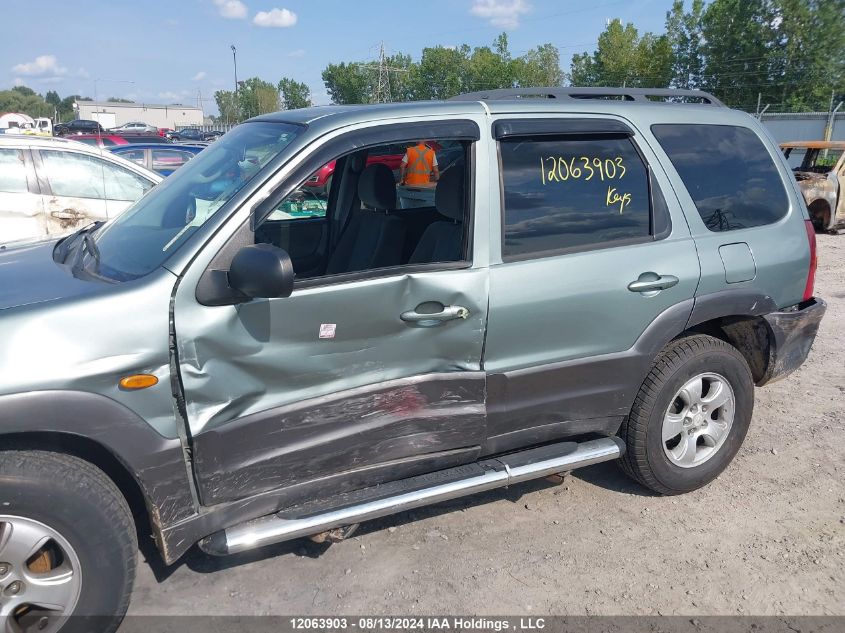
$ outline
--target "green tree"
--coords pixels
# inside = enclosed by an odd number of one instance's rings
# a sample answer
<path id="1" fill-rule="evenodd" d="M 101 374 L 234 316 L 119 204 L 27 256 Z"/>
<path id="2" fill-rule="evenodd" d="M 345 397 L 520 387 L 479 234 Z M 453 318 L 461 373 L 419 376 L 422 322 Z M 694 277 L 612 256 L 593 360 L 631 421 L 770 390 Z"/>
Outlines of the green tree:
<path id="1" fill-rule="evenodd" d="M 56 91 L 48 91 L 45 96 L 45 101 L 56 109 L 60 107 L 61 103 L 61 99 Z"/>
<path id="2" fill-rule="evenodd" d="M 330 64 L 322 71 L 322 78 L 333 103 L 340 104 L 349 104 L 370 103 L 372 92 L 371 83 L 365 72 L 361 70 L 358 64 L 342 62 L 338 64 Z"/>
<path id="3" fill-rule="evenodd" d="M 672 79 L 673 61 L 672 49 L 668 36 L 645 33 L 641 38 L 633 24 L 629 23 L 623 26 L 620 20 L 614 19 L 599 37 L 596 51 L 591 54 L 586 52 L 574 55 L 571 64 L 571 80 L 573 85 L 592 86 L 667 87 Z"/>
<path id="4" fill-rule="evenodd" d="M 39 117 L 49 117 L 53 115 L 53 106 L 47 103 L 42 96 L 26 86 L 17 86 L 10 90 L 0 91 L 0 112 L 11 112 L 22 113 L 34 118 Z"/>
<path id="5" fill-rule="evenodd" d="M 771 66 L 772 48 L 777 38 L 775 6 L 771 0 L 714 0 L 704 13 L 702 21 L 702 33 L 704 38 L 703 53 L 706 64 L 702 87 L 712 92 L 729 105 L 753 111 L 760 93 L 764 102 L 780 102 L 782 86 L 778 84 L 778 77 Z"/>
<path id="6" fill-rule="evenodd" d="M 253 77 L 239 83 L 239 87 L 237 96 L 240 114 L 243 119 L 249 118 L 263 114 L 277 111 L 281 109 L 278 87 L 257 77 Z"/>
<path id="7" fill-rule="evenodd" d="M 513 74 L 516 85 L 522 87 L 552 87 L 561 86 L 565 80 L 560 64 L 560 57 L 559 50 L 554 45 L 547 43 L 530 50 L 524 55 L 514 60 L 514 67 Z"/>
<path id="8" fill-rule="evenodd" d="M 845 29 L 842 24 L 845 19 L 845 0 L 776 0 L 775 5 L 776 17 L 774 21 L 775 43 L 770 49 L 770 71 L 779 86 L 781 106 L 788 109 L 827 110 L 832 94 L 836 101 L 845 98 Z M 778 95 L 772 95 L 771 99 L 778 99 Z"/>
<path id="9" fill-rule="evenodd" d="M 677 88 L 692 89 L 697 88 L 701 85 L 704 66 L 702 47 L 704 43 L 702 29 L 702 19 L 704 11 L 704 0 L 693 0 L 689 12 L 684 12 L 684 0 L 674 0 L 671 10 L 666 13 L 666 35 L 672 49 L 673 64 L 672 73 L 672 85 Z"/>
<path id="10" fill-rule="evenodd" d="M 309 87 L 304 83 L 285 77 L 280 80 L 278 84 L 278 90 L 281 95 L 282 104 L 285 110 L 309 107 L 311 104 L 311 95 Z"/>
<path id="11" fill-rule="evenodd" d="M 423 49 L 420 62 L 410 67 L 408 80 L 410 87 L 409 98 L 416 100 L 445 99 L 467 91 L 467 69 L 470 53 L 469 45 L 448 48 L 441 46 L 430 47 Z"/>
<path id="12" fill-rule="evenodd" d="M 106 102 L 113 103 L 132 103 L 132 101 L 127 99 L 115 97 L 109 97 Z"/>
<path id="13" fill-rule="evenodd" d="M 84 99 L 78 95 L 72 95 L 62 99 L 58 107 L 58 118 L 60 122 L 73 119 L 75 115 L 74 103 L 79 100 L 91 100 L 89 99 Z"/>
<path id="14" fill-rule="evenodd" d="M 36 96 L 38 94 L 34 90 L 26 86 L 20 85 L 22 86 L 16 86 L 12 88 L 12 90 L 26 97 Z"/>
<path id="15" fill-rule="evenodd" d="M 240 121 L 240 112 L 237 97 L 233 91 L 219 90 L 214 93 L 214 98 L 218 109 L 220 122 L 225 123 L 234 123 Z"/>

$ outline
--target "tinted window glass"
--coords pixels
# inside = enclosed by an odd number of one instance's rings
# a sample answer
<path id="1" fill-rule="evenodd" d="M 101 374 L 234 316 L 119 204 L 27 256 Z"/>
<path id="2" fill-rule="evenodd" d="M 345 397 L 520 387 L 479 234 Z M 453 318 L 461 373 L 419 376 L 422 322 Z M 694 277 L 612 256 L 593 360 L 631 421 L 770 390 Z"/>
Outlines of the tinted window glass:
<path id="1" fill-rule="evenodd" d="M 652 126 L 652 131 L 665 150 L 691 196 L 704 223 L 712 231 L 723 231 L 754 227 L 775 222 L 784 216 L 788 209 L 788 198 L 779 174 L 766 148 L 758 136 L 750 129 L 734 126 L 682 124 L 663 124 Z"/>
<path id="2" fill-rule="evenodd" d="M 510 257 L 650 236 L 650 209 L 647 171 L 628 137 L 517 138 L 501 141 L 501 152 L 505 218 L 503 256 Z"/>
<path id="3" fill-rule="evenodd" d="M 23 154 L 22 150 L 12 149 L 2 149 L 0 152 L 0 191 L 10 193 L 24 193 L 28 191 Z"/>

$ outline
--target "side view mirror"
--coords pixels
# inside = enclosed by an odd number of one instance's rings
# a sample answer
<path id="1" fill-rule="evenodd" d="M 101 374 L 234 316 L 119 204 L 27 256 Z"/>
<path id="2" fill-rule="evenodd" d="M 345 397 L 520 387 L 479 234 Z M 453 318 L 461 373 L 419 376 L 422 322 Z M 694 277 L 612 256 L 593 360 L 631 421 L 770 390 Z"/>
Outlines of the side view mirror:
<path id="1" fill-rule="evenodd" d="M 286 251 L 270 244 L 257 244 L 243 247 L 237 252 L 232 261 L 228 273 L 228 283 L 231 288 L 251 298 L 283 298 L 291 296 L 295 276 L 291 259 Z"/>

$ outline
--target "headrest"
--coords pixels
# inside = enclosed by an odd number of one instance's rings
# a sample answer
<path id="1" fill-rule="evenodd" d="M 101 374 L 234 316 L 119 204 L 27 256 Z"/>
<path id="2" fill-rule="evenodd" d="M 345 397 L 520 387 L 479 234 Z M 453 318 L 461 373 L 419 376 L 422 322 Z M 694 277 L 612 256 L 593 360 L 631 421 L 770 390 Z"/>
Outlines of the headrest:
<path id="1" fill-rule="evenodd" d="M 358 191 L 362 204 L 372 208 L 382 210 L 391 210 L 396 208 L 396 186 L 392 170 L 384 164 L 374 164 L 366 167 L 360 174 L 358 185 Z"/>
<path id="2" fill-rule="evenodd" d="M 350 163 L 350 168 L 353 173 L 360 173 L 364 169 L 365 165 L 365 158 L 360 152 L 350 155 L 349 159 Z"/>
<path id="3" fill-rule="evenodd" d="M 465 199 L 464 190 L 464 168 L 455 166 L 448 169 L 442 173 L 437 183 L 435 193 L 435 207 L 440 214 L 457 221 L 463 220 Z"/>

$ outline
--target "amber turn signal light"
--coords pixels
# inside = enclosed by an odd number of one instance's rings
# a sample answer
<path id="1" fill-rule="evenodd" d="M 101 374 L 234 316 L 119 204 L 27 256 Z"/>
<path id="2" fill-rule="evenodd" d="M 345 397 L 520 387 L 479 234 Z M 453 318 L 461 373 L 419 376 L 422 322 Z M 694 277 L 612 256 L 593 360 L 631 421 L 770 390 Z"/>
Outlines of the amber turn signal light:
<path id="1" fill-rule="evenodd" d="M 149 374 L 136 374 L 123 377 L 119 382 L 120 388 L 128 390 L 136 390 L 143 389 L 157 385 L 158 379 L 156 376 Z"/>

